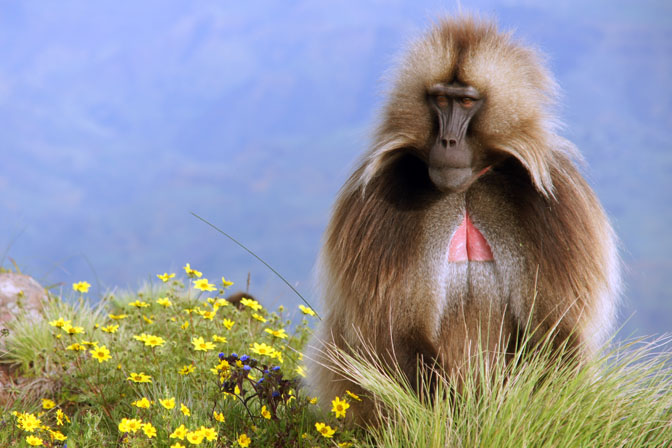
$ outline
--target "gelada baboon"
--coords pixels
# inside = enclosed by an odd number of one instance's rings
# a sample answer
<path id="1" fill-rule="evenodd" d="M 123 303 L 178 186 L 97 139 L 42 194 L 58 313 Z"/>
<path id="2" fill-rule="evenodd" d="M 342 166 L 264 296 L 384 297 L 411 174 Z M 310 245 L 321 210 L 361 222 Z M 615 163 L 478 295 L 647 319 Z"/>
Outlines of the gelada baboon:
<path id="1" fill-rule="evenodd" d="M 550 333 L 555 344 L 565 343 L 587 357 L 604 341 L 614 320 L 619 281 L 619 264 L 613 231 L 597 198 L 573 163 L 579 156 L 574 146 L 557 134 L 558 124 L 552 113 L 557 86 L 535 52 L 514 41 L 509 33 L 500 33 L 493 23 L 469 17 L 440 20 L 424 37 L 413 43 L 401 62 L 387 98 L 372 146 L 342 189 L 334 207 L 321 256 L 324 317 L 313 339 L 309 381 L 324 405 L 355 386 L 333 372 L 319 351 L 324 341 L 352 351 L 366 345 L 398 365 L 414 385 L 419 362 L 438 364 L 447 375 L 459 376 L 478 340 L 489 353 L 506 353 L 527 322 L 537 335 Z M 361 417 L 370 405 L 365 403 L 354 409 Z"/>

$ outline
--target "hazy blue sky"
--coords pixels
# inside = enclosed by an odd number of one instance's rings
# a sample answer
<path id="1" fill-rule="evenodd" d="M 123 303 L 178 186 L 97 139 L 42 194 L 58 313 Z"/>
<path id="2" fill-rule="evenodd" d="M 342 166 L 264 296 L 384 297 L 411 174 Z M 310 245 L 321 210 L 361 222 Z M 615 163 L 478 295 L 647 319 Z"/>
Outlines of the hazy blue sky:
<path id="1" fill-rule="evenodd" d="M 241 239 L 311 297 L 309 280 L 331 203 L 358 155 L 365 149 L 384 85 L 380 80 L 407 41 L 422 31 L 438 13 L 456 11 L 458 2 L 422 1 L 338 1 L 193 2 L 160 0 L 137 2 L 112 1 L 0 2 L 0 256 L 6 268 L 10 257 L 45 285 L 87 280 L 94 284 L 93 296 L 113 287 L 132 287 L 162 271 L 178 271 L 187 261 L 211 278 L 231 277 L 243 288 L 248 271 L 252 276 L 251 290 L 269 305 L 296 303 L 296 298 L 259 263 L 190 215 L 193 210 Z M 502 28 L 515 30 L 516 37 L 544 51 L 564 93 L 560 112 L 568 127 L 562 133 L 579 145 L 589 164 L 583 169 L 603 201 L 623 242 L 627 287 L 623 317 L 637 311 L 628 329 L 646 332 L 672 330 L 672 232 L 672 192 L 672 8 L 667 1 L 540 2 L 511 0 L 462 2 L 464 7 L 496 18 Z"/>

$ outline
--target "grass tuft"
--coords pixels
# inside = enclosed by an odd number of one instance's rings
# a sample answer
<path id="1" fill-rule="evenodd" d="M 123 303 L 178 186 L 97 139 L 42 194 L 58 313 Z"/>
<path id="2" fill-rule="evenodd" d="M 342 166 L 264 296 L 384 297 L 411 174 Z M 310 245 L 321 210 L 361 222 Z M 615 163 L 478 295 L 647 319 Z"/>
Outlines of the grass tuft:
<path id="1" fill-rule="evenodd" d="M 553 352 L 548 341 L 531 355 L 524 350 L 527 340 L 510 364 L 499 358 L 493 362 L 480 350 L 459 383 L 451 379 L 443 379 L 432 389 L 425 383 L 424 390 L 431 390 L 432 397 L 417 397 L 401 372 L 385 367 L 374 351 L 352 355 L 332 346 L 326 352 L 340 373 L 363 387 L 382 409 L 380 425 L 371 429 L 368 441 L 373 445 L 391 447 L 548 447 L 665 447 L 672 438 L 672 381 L 670 337 L 652 341 L 638 340 L 617 345 L 581 367 L 569 361 L 570 354 Z"/>

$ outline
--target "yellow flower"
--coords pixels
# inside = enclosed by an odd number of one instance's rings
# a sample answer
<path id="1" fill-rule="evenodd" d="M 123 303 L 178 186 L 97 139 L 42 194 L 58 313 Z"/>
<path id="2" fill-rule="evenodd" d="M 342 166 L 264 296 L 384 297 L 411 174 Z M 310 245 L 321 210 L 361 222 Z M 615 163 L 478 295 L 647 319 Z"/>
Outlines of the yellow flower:
<path id="1" fill-rule="evenodd" d="M 111 319 L 116 320 L 120 320 L 125 318 L 129 316 L 125 314 L 113 315 L 115 314 L 108 314 L 108 317 Z"/>
<path id="2" fill-rule="evenodd" d="M 182 329 L 186 330 L 189 326 L 189 322 L 187 321 L 185 321 L 181 326 Z"/>
<path id="3" fill-rule="evenodd" d="M 186 273 L 190 278 L 194 278 L 195 277 L 200 278 L 202 275 L 202 273 L 198 271 L 191 268 L 189 263 L 188 262 L 184 268 L 184 269 Z"/>
<path id="4" fill-rule="evenodd" d="M 159 403 L 166 409 L 170 410 L 174 408 L 175 406 L 175 399 L 176 398 L 172 397 L 171 398 L 161 399 L 159 399 Z"/>
<path id="5" fill-rule="evenodd" d="M 193 365 L 185 365 L 177 372 L 182 375 L 187 375 L 195 371 L 195 366 Z"/>
<path id="6" fill-rule="evenodd" d="M 171 433 L 169 437 L 172 438 L 177 438 L 181 440 L 184 440 L 188 432 L 186 428 L 182 423 L 178 428 L 177 428 Z"/>
<path id="7" fill-rule="evenodd" d="M 347 401 L 343 400 L 339 397 L 335 397 L 332 401 L 332 412 L 335 414 L 336 418 L 344 418 L 347 410 L 350 406 Z"/>
<path id="8" fill-rule="evenodd" d="M 304 313 L 303 314 L 309 315 L 312 316 L 316 316 L 316 313 L 314 312 L 312 308 L 309 308 L 303 305 L 299 305 L 300 310 Z"/>
<path id="9" fill-rule="evenodd" d="M 232 328 L 235 323 L 235 321 L 228 319 L 224 319 L 222 322 L 223 325 L 229 330 Z"/>
<path id="10" fill-rule="evenodd" d="M 284 329 L 273 330 L 268 328 L 267 327 L 264 331 L 270 334 L 275 338 L 284 339 L 288 337 Z"/>
<path id="11" fill-rule="evenodd" d="M 318 398 L 316 397 L 312 397 L 314 398 L 310 398 L 309 402 L 314 405 L 317 404 L 318 400 Z"/>
<path id="12" fill-rule="evenodd" d="M 216 315 L 216 311 L 203 311 L 199 313 L 204 319 L 212 320 L 215 316 Z"/>
<path id="13" fill-rule="evenodd" d="M 128 305 L 133 306 L 137 308 L 149 307 L 150 305 L 150 304 L 140 300 L 136 300 L 136 301 L 128 303 L 130 304 Z"/>
<path id="14" fill-rule="evenodd" d="M 205 351 L 214 350 L 215 348 L 214 344 L 211 342 L 205 342 L 203 338 L 201 337 L 197 337 L 192 339 L 192 344 L 194 345 L 194 349 L 198 351 Z"/>
<path id="15" fill-rule="evenodd" d="M 314 424 L 316 429 L 323 437 L 328 438 L 332 438 L 335 432 L 335 429 L 333 429 L 329 426 L 324 423 L 320 422 Z"/>
<path id="16" fill-rule="evenodd" d="M 252 316 L 255 319 L 263 323 L 264 323 L 268 320 L 262 316 L 256 313 L 253 313 Z"/>
<path id="17" fill-rule="evenodd" d="M 84 332 L 84 331 L 83 327 L 75 326 L 73 326 L 68 323 L 67 323 L 61 327 L 62 329 L 63 330 L 69 334 L 80 334 Z"/>
<path id="18" fill-rule="evenodd" d="M 70 421 L 69 417 L 59 409 L 58 409 L 56 413 L 57 423 L 58 426 L 62 426 L 65 422 L 69 423 Z"/>
<path id="19" fill-rule="evenodd" d="M 271 355 L 275 350 L 270 346 L 264 343 L 260 344 L 255 342 L 254 344 L 250 346 L 251 351 L 256 354 L 261 355 Z"/>
<path id="20" fill-rule="evenodd" d="M 67 440 L 67 436 L 66 436 L 59 431 L 48 430 L 51 437 L 56 440 L 59 441 L 63 441 Z"/>
<path id="21" fill-rule="evenodd" d="M 282 364 L 283 363 L 283 359 L 282 352 L 278 350 L 273 350 L 273 351 L 270 355 L 271 358 L 275 359 L 280 363 Z"/>
<path id="22" fill-rule="evenodd" d="M 28 432 L 33 432 L 41 426 L 41 420 L 34 415 L 30 413 L 20 414 L 17 420 L 17 427 L 24 430 Z"/>
<path id="23" fill-rule="evenodd" d="M 41 438 L 34 436 L 30 435 L 26 437 L 26 441 L 29 445 L 34 446 L 42 446 L 43 444 L 43 442 Z"/>
<path id="24" fill-rule="evenodd" d="M 176 274 L 175 273 L 167 274 L 169 273 L 165 273 L 163 274 L 157 274 L 157 277 L 165 283 L 166 282 L 172 278 L 174 278 Z"/>
<path id="25" fill-rule="evenodd" d="M 163 345 L 166 341 L 162 338 L 157 336 L 150 335 L 146 335 L 148 336 L 143 341 L 146 347 L 147 346 L 154 347 Z"/>
<path id="26" fill-rule="evenodd" d="M 346 390 L 346 394 L 352 398 L 357 401 L 362 401 L 362 400 L 359 396 L 348 390 Z"/>
<path id="27" fill-rule="evenodd" d="M 180 406 L 180 411 L 186 416 L 191 416 L 189 408 L 186 405 L 182 404 Z"/>
<path id="28" fill-rule="evenodd" d="M 214 291 L 217 289 L 214 285 L 209 283 L 207 279 L 203 278 L 203 279 L 194 280 L 193 282 L 194 284 L 194 288 L 198 289 L 202 291 Z"/>
<path id="29" fill-rule="evenodd" d="M 225 422 L 225 418 L 223 414 L 224 413 L 218 413 L 217 411 L 213 411 L 213 418 L 217 421 L 221 423 L 223 423 Z"/>
<path id="30" fill-rule="evenodd" d="M 261 304 L 260 304 L 255 300 L 243 297 L 240 302 L 241 304 L 250 308 L 255 311 L 259 311 L 263 308 Z"/>
<path id="31" fill-rule="evenodd" d="M 191 431 L 186 434 L 186 437 L 190 444 L 198 445 L 202 442 L 204 438 L 203 434 L 199 431 Z"/>
<path id="32" fill-rule="evenodd" d="M 229 369 L 230 367 L 230 365 L 227 360 L 224 359 L 223 358 L 215 368 L 216 371 L 225 371 Z"/>
<path id="33" fill-rule="evenodd" d="M 174 443 L 174 444 L 169 447 L 171 448 L 186 448 L 185 446 L 178 442 Z"/>
<path id="34" fill-rule="evenodd" d="M 230 305 L 230 304 L 227 300 L 222 298 L 218 298 L 217 300 L 213 302 L 213 308 L 215 311 L 219 309 L 221 307 L 225 307 Z"/>
<path id="35" fill-rule="evenodd" d="M 262 417 L 266 419 L 271 419 L 271 415 L 265 405 L 263 407 L 262 405 L 261 413 Z"/>
<path id="36" fill-rule="evenodd" d="M 153 320 L 144 315 L 142 315 L 143 320 L 149 324 L 152 324 L 153 322 Z"/>
<path id="37" fill-rule="evenodd" d="M 172 302 L 166 297 L 162 298 L 160 298 L 156 300 L 156 303 L 162 306 L 167 308 L 172 306 Z"/>
<path id="38" fill-rule="evenodd" d="M 72 322 L 69 320 L 65 320 L 61 317 L 59 317 L 59 319 L 52 321 L 49 322 L 49 325 L 59 328 L 63 327 L 67 324 L 69 324 Z"/>
<path id="39" fill-rule="evenodd" d="M 86 281 L 83 281 L 79 282 L 73 283 L 72 287 L 74 291 L 77 291 L 83 293 L 89 292 L 88 291 L 91 285 L 87 282 Z"/>
<path id="40" fill-rule="evenodd" d="M 126 378 L 136 383 L 152 383 L 151 376 L 144 374 L 144 372 L 139 372 L 141 373 L 130 373 L 130 376 Z"/>
<path id="41" fill-rule="evenodd" d="M 352 444 L 351 442 L 340 442 L 342 443 L 338 443 L 338 447 L 341 448 L 349 448 L 353 445 Z"/>
<path id="42" fill-rule="evenodd" d="M 114 334 L 112 333 L 116 333 L 119 328 L 119 327 L 118 323 L 117 325 L 112 325 L 106 326 L 101 328 L 103 332 L 109 333 Z"/>
<path id="43" fill-rule="evenodd" d="M 139 335 L 133 335 L 133 338 L 138 341 L 144 342 L 147 338 L 149 335 L 145 333 L 143 333 Z"/>
<path id="44" fill-rule="evenodd" d="M 134 406 L 139 407 L 137 408 L 149 409 L 151 405 L 150 401 L 145 397 L 141 399 L 130 403 Z"/>
<path id="45" fill-rule="evenodd" d="M 110 352 L 106 347 L 107 346 L 102 346 L 95 348 L 90 351 L 90 352 L 93 358 L 98 360 L 100 364 L 101 363 L 110 359 L 111 359 Z"/>
<path id="46" fill-rule="evenodd" d="M 134 419 L 122 418 L 122 419 L 118 426 L 119 431 L 123 433 L 128 433 L 126 432 L 134 433 L 138 431 L 138 430 L 142 428 L 142 421 L 139 419 Z"/>
<path id="47" fill-rule="evenodd" d="M 156 436 L 157 432 L 156 428 L 150 423 L 146 423 L 142 425 L 142 429 L 146 436 L 151 439 L 151 438 Z"/>
<path id="48" fill-rule="evenodd" d="M 244 433 L 237 438 L 237 442 L 240 447 L 244 448 L 248 447 L 251 442 L 251 439 Z"/>
<path id="49" fill-rule="evenodd" d="M 306 376 L 305 368 L 302 366 L 297 366 L 295 370 L 297 374 L 305 378 Z"/>
<path id="50" fill-rule="evenodd" d="M 222 283 L 223 283 L 223 287 L 226 289 L 233 285 L 234 283 L 231 281 L 226 280 L 225 277 L 221 277 Z"/>
<path id="51" fill-rule="evenodd" d="M 54 408 L 56 405 L 57 404 L 53 401 L 49 399 L 43 398 L 42 401 L 42 408 L 46 410 Z"/>
<path id="52" fill-rule="evenodd" d="M 212 338 L 213 342 L 217 342 L 226 343 L 227 341 L 226 337 L 222 337 L 217 335 L 213 335 Z"/>
<path id="53" fill-rule="evenodd" d="M 199 431 L 204 438 L 209 441 L 216 441 L 217 439 L 217 433 L 214 428 L 200 426 Z"/>

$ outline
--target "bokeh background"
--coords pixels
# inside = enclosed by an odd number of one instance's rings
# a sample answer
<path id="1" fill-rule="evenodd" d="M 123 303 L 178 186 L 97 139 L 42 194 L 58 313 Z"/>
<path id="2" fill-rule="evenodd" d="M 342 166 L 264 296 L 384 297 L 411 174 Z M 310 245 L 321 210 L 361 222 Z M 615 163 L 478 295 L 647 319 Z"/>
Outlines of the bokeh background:
<path id="1" fill-rule="evenodd" d="M 94 287 L 89 295 L 95 298 L 114 288 L 135 288 L 158 273 L 179 271 L 187 262 L 213 280 L 225 275 L 244 290 L 248 272 L 251 276 L 250 291 L 269 307 L 300 302 L 287 287 L 259 262 L 191 215 L 197 213 L 238 238 L 277 269 L 313 302 L 312 271 L 332 201 L 360 153 L 366 148 L 385 84 L 381 79 L 407 41 L 422 32 L 437 14 L 459 9 L 458 1 L 170 1 L 0 1 L 0 263 L 8 269 L 13 259 L 22 270 L 69 295 L 72 281 L 88 280 Z M 580 147 L 588 163 L 584 172 L 602 200 L 622 240 L 626 287 L 621 315 L 624 335 L 661 333 L 672 329 L 672 86 L 672 3 L 666 0 L 588 1 L 463 1 L 463 8 L 496 18 L 501 28 L 514 30 L 518 39 L 543 50 L 563 90 L 561 113 L 567 125 L 562 133 Z"/>

